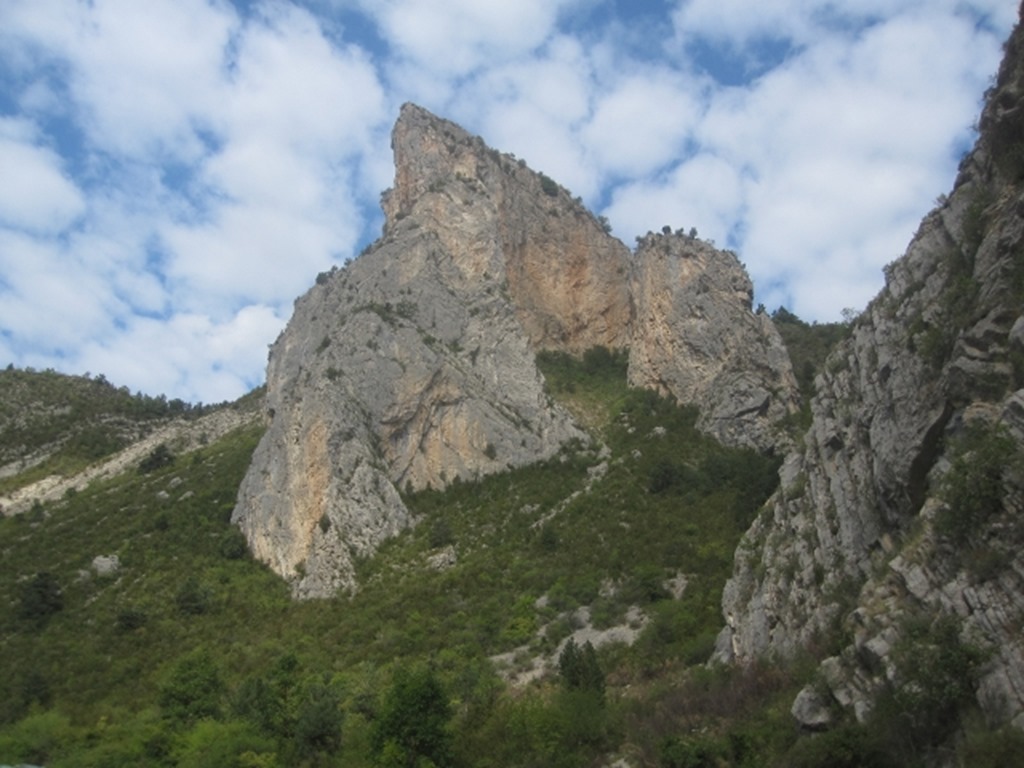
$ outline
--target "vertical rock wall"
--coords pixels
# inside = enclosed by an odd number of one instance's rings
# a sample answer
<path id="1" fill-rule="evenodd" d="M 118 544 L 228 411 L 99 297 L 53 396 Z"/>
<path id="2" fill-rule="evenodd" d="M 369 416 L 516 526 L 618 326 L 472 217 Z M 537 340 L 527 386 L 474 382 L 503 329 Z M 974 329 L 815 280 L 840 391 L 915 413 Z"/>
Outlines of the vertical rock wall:
<path id="1" fill-rule="evenodd" d="M 629 384 L 674 396 L 679 402 L 696 404 L 700 409 L 698 427 L 727 444 L 769 450 L 789 444 L 780 423 L 799 408 L 799 396 L 788 353 L 769 316 L 752 312 L 753 285 L 736 256 L 694 238 L 668 233 L 647 235 L 638 245 L 633 290 L 636 306 L 636 320 L 631 338 Z"/>
<path id="2" fill-rule="evenodd" d="M 722 602 L 727 625 L 719 640 L 718 659 L 744 661 L 763 654 L 791 654 L 802 648 L 820 649 L 829 637 L 853 636 L 853 643 L 821 664 L 833 698 L 865 718 L 878 691 L 899 681 L 892 655 L 910 616 L 955 618 L 964 641 L 981 646 L 993 654 L 977 691 L 979 704 L 993 723 L 1012 722 L 1024 728 L 1024 573 L 1024 482 L 1019 463 L 1024 447 L 1024 155 L 1024 45 L 1019 28 L 1007 44 L 1005 61 L 982 118 L 978 146 L 962 163 L 954 191 L 924 221 L 904 256 L 886 269 L 886 287 L 857 321 L 851 338 L 837 348 L 817 382 L 812 427 L 781 469 L 781 486 L 740 544 Z M 955 538 L 935 522 L 968 513 L 952 502 L 944 480 L 957 460 L 971 430 L 1010 436 L 1015 447 L 998 471 L 999 506 Z"/>

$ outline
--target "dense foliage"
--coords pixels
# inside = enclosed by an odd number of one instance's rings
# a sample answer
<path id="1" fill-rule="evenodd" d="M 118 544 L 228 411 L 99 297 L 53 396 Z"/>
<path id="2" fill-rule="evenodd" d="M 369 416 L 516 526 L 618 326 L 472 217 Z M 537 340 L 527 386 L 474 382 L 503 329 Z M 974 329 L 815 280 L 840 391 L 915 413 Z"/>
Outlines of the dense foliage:
<path id="1" fill-rule="evenodd" d="M 623 356 L 599 349 L 578 360 L 550 353 L 540 359 L 552 395 L 587 417 L 595 438 L 548 461 L 470 483 L 405 496 L 420 523 L 359 564 L 359 594 L 303 603 L 292 602 L 286 584 L 247 556 L 229 519 L 239 484 L 261 431 L 245 428 L 203 448 L 100 483 L 29 516 L 0 520 L 0 602 L 18 607 L 0 615 L 0 761 L 65 766 L 590 766 L 618 753 L 639 766 L 786 764 L 807 749 L 794 731 L 788 707 L 813 665 L 760 666 L 731 670 L 704 667 L 721 624 L 719 602 L 738 539 L 776 483 L 777 462 L 752 452 L 724 448 L 695 430 L 696 413 L 650 393 L 626 388 Z M 610 627 L 634 633 L 635 643 L 600 644 L 597 634 Z M 117 554 L 120 568 L 104 575 L 91 565 L 95 556 Z M 990 752 L 1006 748 L 1002 741 L 976 747 Z"/>
<path id="2" fill-rule="evenodd" d="M 808 400 L 814 393 L 814 377 L 821 371 L 826 358 L 837 343 L 847 337 L 850 332 L 850 324 L 846 322 L 822 323 L 808 323 L 782 306 L 772 313 L 771 317 L 789 352 L 794 372 L 802 394 Z"/>

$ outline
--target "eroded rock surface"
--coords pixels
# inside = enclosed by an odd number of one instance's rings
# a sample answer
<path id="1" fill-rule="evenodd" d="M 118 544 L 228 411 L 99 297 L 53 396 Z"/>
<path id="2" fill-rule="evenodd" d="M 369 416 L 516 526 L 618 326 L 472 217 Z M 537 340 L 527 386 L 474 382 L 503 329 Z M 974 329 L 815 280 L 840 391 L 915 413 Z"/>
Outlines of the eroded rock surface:
<path id="1" fill-rule="evenodd" d="M 699 243 L 673 242 L 670 258 L 649 252 L 634 258 L 597 217 L 552 180 L 415 105 L 406 104 L 394 128 L 395 186 L 381 197 L 386 219 L 383 237 L 343 269 L 319 276 L 316 285 L 296 303 L 293 318 L 271 350 L 267 380 L 268 429 L 243 483 L 234 515 L 258 557 L 292 582 L 296 596 L 315 597 L 355 587 L 354 558 L 371 554 L 380 543 L 413 523 L 397 490 L 436 487 L 548 458 L 584 432 L 546 394 L 534 357 L 540 349 L 579 354 L 595 346 L 641 349 L 633 374 L 635 385 L 656 387 L 709 411 L 701 425 L 727 442 L 766 449 L 775 444 L 768 422 L 786 414 L 795 390 L 785 353 L 769 321 L 750 312 L 750 282 L 735 258 Z M 654 291 L 659 281 L 669 281 L 668 298 Z M 690 350 L 687 360 L 672 359 L 678 348 Z M 638 325 L 635 305 L 645 312 Z"/>
<path id="2" fill-rule="evenodd" d="M 1024 296 L 1024 49 L 1018 27 L 982 118 L 978 145 L 962 164 L 953 192 L 924 221 L 904 256 L 886 269 L 886 286 L 855 324 L 851 338 L 839 345 L 818 380 L 811 427 L 800 450 L 790 453 L 781 471 L 781 486 L 742 541 L 722 603 L 728 625 L 718 640 L 718 659 L 744 661 L 763 654 L 792 654 L 803 648 L 816 648 L 842 630 L 854 641 L 821 667 L 834 700 L 865 719 L 879 690 L 898 682 L 896 654 L 910 617 L 953 617 L 964 641 L 992 652 L 976 695 L 990 721 L 1024 726 L 1024 561 L 1019 544 L 1024 540 L 1024 483 L 1017 463 L 1024 440 L 1024 371 L 1020 333 Z M 968 512 L 951 502 L 946 479 L 958 456 L 972 429 L 998 435 L 1000 429 L 1016 443 L 1016 454 L 995 470 L 999 507 L 955 537 L 935 524 Z"/>
<path id="3" fill-rule="evenodd" d="M 698 405 L 700 412 L 698 426 L 724 443 L 767 450 L 787 444 L 779 423 L 798 409 L 799 396 L 787 349 L 768 315 L 752 312 L 753 284 L 735 255 L 683 234 L 649 234 L 638 244 L 634 282 L 636 320 L 631 342 L 629 384 L 674 396 L 679 402 Z"/>

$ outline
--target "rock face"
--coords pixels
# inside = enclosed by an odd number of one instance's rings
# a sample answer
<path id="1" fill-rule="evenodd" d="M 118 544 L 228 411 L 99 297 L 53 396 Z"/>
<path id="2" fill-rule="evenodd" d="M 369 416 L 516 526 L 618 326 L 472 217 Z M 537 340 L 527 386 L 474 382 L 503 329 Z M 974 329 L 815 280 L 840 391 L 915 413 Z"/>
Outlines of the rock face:
<path id="1" fill-rule="evenodd" d="M 625 278 L 629 252 L 566 192 L 453 125 L 406 104 L 395 128 L 396 187 L 383 195 L 387 222 L 383 238 L 343 270 L 322 277 L 297 303 L 292 321 L 272 348 L 268 368 L 268 429 L 242 485 L 234 518 L 246 534 L 255 556 L 292 581 L 296 596 L 315 597 L 354 587 L 353 557 L 366 555 L 412 522 L 397 489 L 440 487 L 457 478 L 470 478 L 551 457 L 569 439 L 584 437 L 567 413 L 549 401 L 533 358 L 540 347 L 579 351 L 598 344 L 621 348 L 629 336 L 631 305 Z"/>
<path id="2" fill-rule="evenodd" d="M 628 345 L 632 313 L 628 278 L 630 252 L 621 242 L 607 234 L 599 221 L 553 180 L 529 170 L 524 163 L 487 147 L 482 140 L 412 104 L 404 105 L 392 136 L 396 167 L 396 188 L 384 194 L 383 205 L 388 221 L 384 237 L 396 235 L 395 229 L 408 215 L 436 238 L 437 246 L 456 261 L 461 279 L 468 284 L 494 283 L 506 291 L 517 318 L 533 348 L 581 352 L 597 344 L 616 349 Z"/>
<path id="3" fill-rule="evenodd" d="M 833 353 L 817 383 L 812 425 L 801 449 L 789 454 L 781 471 L 781 486 L 742 541 L 722 600 L 726 622 L 716 654 L 719 659 L 743 661 L 765 653 L 790 654 L 845 633 L 854 640 L 821 666 L 835 700 L 865 718 L 877 692 L 899 679 L 893 654 L 911 616 L 954 616 L 964 640 L 992 651 L 977 691 L 979 704 L 994 723 L 1011 722 L 1024 728 L 1024 556 L 1019 545 L 1024 540 L 1023 477 L 1018 467 L 1024 438 L 1024 187 L 1024 49 L 1018 27 L 983 115 L 978 145 L 962 163 L 953 193 L 926 217 L 904 256 L 886 269 L 886 287 L 856 322 L 852 336 Z M 992 445 L 1002 446 L 999 461 L 984 463 Z M 991 436 L 983 449 L 970 441 L 978 433 Z M 958 494 L 955 486 L 966 478 L 971 492 Z M 979 513 L 979 496 L 986 500 L 984 514 Z"/>
<path id="4" fill-rule="evenodd" d="M 734 254 L 716 249 L 693 237 L 667 233 L 646 235 L 638 244 L 634 277 L 636 319 L 630 349 L 629 384 L 673 395 L 679 402 L 697 404 L 700 409 L 699 428 L 725 443 L 768 450 L 781 444 L 780 421 L 798 409 L 799 396 L 787 349 L 769 317 L 752 312 L 753 284 Z"/>
<path id="5" fill-rule="evenodd" d="M 644 353 L 633 377 L 639 386 L 656 386 L 700 407 L 712 404 L 706 428 L 728 441 L 765 447 L 771 443 L 763 424 L 784 412 L 793 386 L 787 361 L 769 323 L 750 312 L 750 283 L 737 262 L 705 245 L 672 241 L 670 256 L 642 254 L 637 280 L 630 250 L 606 232 L 606 226 L 551 179 L 490 148 L 454 124 L 407 103 L 391 136 L 396 165 L 396 185 L 381 198 L 386 217 L 383 237 L 344 269 L 321 275 L 314 287 L 297 301 L 291 322 L 271 349 L 267 378 L 268 428 L 241 488 L 233 518 L 246 534 L 254 555 L 291 581 L 297 597 L 316 597 L 355 587 L 354 558 L 371 554 L 381 542 L 413 523 L 398 490 L 433 487 L 545 459 L 585 433 L 546 396 L 534 356 L 541 349 L 578 354 L 597 345 L 617 349 L 639 344 Z M 644 312 L 644 331 L 636 333 L 634 289 Z M 671 360 L 674 349 L 689 349 L 690 361 Z M 693 376 L 682 370 L 689 361 L 704 366 Z M 666 338 L 673 333 L 694 336 L 684 344 Z M 756 360 L 756 370 L 740 371 L 742 359 Z M 702 314 L 690 323 L 687 312 Z"/>

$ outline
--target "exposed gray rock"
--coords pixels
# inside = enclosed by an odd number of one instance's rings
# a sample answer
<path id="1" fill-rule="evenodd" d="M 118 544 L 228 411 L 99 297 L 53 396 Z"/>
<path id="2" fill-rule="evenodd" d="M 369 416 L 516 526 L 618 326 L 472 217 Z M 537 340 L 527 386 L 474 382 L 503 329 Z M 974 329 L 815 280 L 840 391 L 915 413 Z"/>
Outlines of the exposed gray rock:
<path id="1" fill-rule="evenodd" d="M 431 555 L 427 558 L 427 566 L 433 570 L 440 571 L 448 570 L 457 564 L 457 553 L 453 545 L 449 545 L 444 547 L 438 552 Z"/>
<path id="2" fill-rule="evenodd" d="M 632 343 L 630 379 L 638 386 L 654 386 L 706 411 L 700 426 L 727 442 L 766 449 L 778 445 L 773 424 L 795 404 L 795 386 L 785 351 L 769 320 L 750 311 L 750 282 L 735 257 L 683 239 L 667 241 L 671 255 L 642 251 L 635 281 L 628 249 L 605 231 L 601 222 L 550 179 L 489 148 L 480 139 L 414 105 L 404 105 L 392 135 L 396 169 L 395 186 L 381 198 L 386 217 L 383 237 L 344 269 L 321 275 L 312 289 L 297 301 L 292 319 L 271 350 L 267 376 L 268 429 L 242 485 L 233 518 L 245 532 L 254 554 L 292 582 L 296 596 L 314 597 L 356 587 L 352 558 L 371 554 L 381 542 L 413 523 L 397 490 L 437 487 L 549 458 L 568 441 L 586 437 L 567 412 L 547 398 L 534 356 L 541 349 L 578 354 L 597 345 L 619 350 Z M 645 312 L 640 326 L 634 320 L 634 304 Z M 677 347 L 690 350 L 684 360 L 673 359 Z M 672 333 L 688 340 L 665 340 Z"/>
<path id="3" fill-rule="evenodd" d="M 92 561 L 91 566 L 96 575 L 102 577 L 114 575 L 120 570 L 121 564 L 118 555 L 100 555 L 95 557 Z"/>
<path id="4" fill-rule="evenodd" d="M 834 351 L 817 381 L 812 424 L 799 449 L 788 455 L 780 472 L 781 486 L 746 534 L 736 554 L 733 575 L 722 594 L 726 626 L 716 648 L 716 659 L 744 661 L 763 654 L 793 654 L 844 627 L 853 632 L 855 643 L 821 665 L 832 696 L 863 720 L 880 690 L 895 683 L 894 653 L 909 615 L 956 617 L 963 641 L 989 648 L 993 654 L 977 692 L 980 706 L 993 723 L 1024 722 L 1024 558 L 1018 545 L 1024 525 L 1024 484 L 1014 467 L 1005 468 L 1003 511 L 979 524 L 966 542 L 951 543 L 934 531 L 935 519 L 946 508 L 941 480 L 953 464 L 951 452 L 970 425 L 1000 425 L 1024 445 L 1024 408 L 1019 351 L 1024 242 L 1024 189 L 1001 137 L 1024 135 L 1024 50 L 1018 28 L 1007 47 L 1007 57 L 985 111 L 978 146 L 964 161 L 953 193 L 924 219 L 905 256 L 886 268 L 886 286 L 855 323 L 852 336 Z M 970 557 L 984 558 L 985 572 L 971 566 Z"/>
<path id="5" fill-rule="evenodd" d="M 633 283 L 637 315 L 631 342 L 629 373 L 630 384 L 674 396 L 679 402 L 697 405 L 700 410 L 698 427 L 727 444 L 766 450 L 789 445 L 779 423 L 798 409 L 799 395 L 787 350 L 769 317 L 752 311 L 753 284 L 735 255 L 683 234 L 649 234 L 639 242 Z"/>
<path id="6" fill-rule="evenodd" d="M 312 598 L 355 587 L 353 556 L 365 556 L 412 522 L 397 490 L 444 486 L 457 478 L 467 479 L 551 457 L 568 440 L 585 437 L 567 412 L 550 402 L 534 360 L 537 347 L 559 346 L 573 352 L 597 344 L 620 345 L 628 325 L 630 304 L 623 277 L 628 252 L 604 233 L 598 222 L 562 192 L 545 193 L 538 176 L 451 124 L 408 104 L 395 127 L 396 187 L 383 198 L 388 217 L 384 238 L 343 270 L 325 276 L 298 302 L 288 327 L 272 348 L 268 368 L 268 429 L 242 485 L 233 518 L 243 528 L 255 555 L 292 581 L 296 596 Z M 575 243 L 579 249 L 560 261 L 552 253 Z M 574 301 L 552 291 L 571 291 Z"/>
<path id="7" fill-rule="evenodd" d="M 802 728 L 813 731 L 825 730 L 831 725 L 834 719 L 827 700 L 812 686 L 807 686 L 800 691 L 791 708 L 791 714 Z"/>

